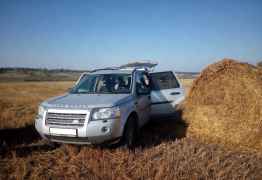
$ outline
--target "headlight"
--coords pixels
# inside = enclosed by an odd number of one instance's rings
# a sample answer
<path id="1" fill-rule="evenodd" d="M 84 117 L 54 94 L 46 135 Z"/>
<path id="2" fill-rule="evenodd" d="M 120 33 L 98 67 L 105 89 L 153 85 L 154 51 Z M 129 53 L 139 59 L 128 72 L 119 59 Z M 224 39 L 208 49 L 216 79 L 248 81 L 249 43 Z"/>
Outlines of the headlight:
<path id="1" fill-rule="evenodd" d="M 120 117 L 120 111 L 119 107 L 115 107 L 111 108 L 98 108 L 93 110 L 92 116 L 92 120 L 98 120 L 111 119 Z"/>
<path id="2" fill-rule="evenodd" d="M 39 118 L 43 118 L 45 112 L 45 108 L 43 106 L 39 106 L 38 111 L 38 116 Z"/>

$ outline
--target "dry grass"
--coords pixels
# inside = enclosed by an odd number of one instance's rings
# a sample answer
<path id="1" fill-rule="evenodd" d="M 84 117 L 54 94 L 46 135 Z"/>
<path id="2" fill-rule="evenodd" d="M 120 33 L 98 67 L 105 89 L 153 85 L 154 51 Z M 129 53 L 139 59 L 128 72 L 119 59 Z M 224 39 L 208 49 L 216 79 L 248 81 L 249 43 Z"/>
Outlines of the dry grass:
<path id="1" fill-rule="evenodd" d="M 26 83 L 20 82 L 22 83 L 0 83 L 0 128 L 13 128 L 22 127 L 33 123 L 34 118 L 37 112 L 38 106 L 40 102 L 46 99 L 57 95 L 65 92 L 68 88 L 72 86 L 73 82 L 34 82 Z"/>
<path id="2" fill-rule="evenodd" d="M 48 97 L 63 93 L 72 83 L 44 82 L 46 83 L 5 83 L 0 84 L 1 108 L 3 113 L 0 114 L 0 136 L 2 131 L 4 135 L 0 138 L 12 136 L 13 141 L 7 142 L 7 147 L 2 146 L 2 153 L 0 148 L 0 175 L 0 179 L 122 179 L 211 179 L 262 179 L 262 157 L 257 154 L 249 152 L 242 152 L 227 150 L 215 144 L 205 144 L 196 139 L 186 138 L 187 126 L 182 122 L 175 119 L 165 120 L 161 120 L 151 123 L 144 127 L 137 148 L 133 151 L 120 148 L 115 149 L 84 146 L 62 145 L 55 148 L 49 146 L 36 135 L 32 125 L 39 102 Z M 186 87 L 190 87 L 190 80 L 186 80 Z M 6 128 L 15 128 L 11 130 Z"/>
<path id="3" fill-rule="evenodd" d="M 54 150 L 42 153 L 35 152 L 25 157 L 15 155 L 11 156 L 9 160 L 5 159 L 5 166 L 0 171 L 3 179 L 13 178 L 18 179 L 48 179 L 51 177 L 57 179 L 135 179 L 211 179 L 261 179 L 262 175 L 262 158 L 254 154 L 233 152 L 224 150 L 215 145 L 209 145 L 203 144 L 194 139 L 185 138 L 178 141 L 165 142 L 153 147 L 144 149 L 136 149 L 134 152 L 122 149 L 103 149 L 88 147 L 79 147 L 68 145 L 64 145 Z"/>

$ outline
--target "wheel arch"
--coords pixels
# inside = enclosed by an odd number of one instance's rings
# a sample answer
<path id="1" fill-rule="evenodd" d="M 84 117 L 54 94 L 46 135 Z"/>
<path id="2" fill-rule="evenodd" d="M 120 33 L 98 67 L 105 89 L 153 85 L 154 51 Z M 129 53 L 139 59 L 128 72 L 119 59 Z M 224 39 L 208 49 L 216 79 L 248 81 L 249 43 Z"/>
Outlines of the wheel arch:
<path id="1" fill-rule="evenodd" d="M 136 121 L 136 124 L 139 128 L 139 120 L 138 122 L 139 117 L 136 111 L 131 111 L 128 115 L 125 122 L 123 127 L 122 130 L 122 136 L 125 130 L 126 126 L 126 125 L 128 121 L 129 118 L 131 117 L 135 117 Z"/>

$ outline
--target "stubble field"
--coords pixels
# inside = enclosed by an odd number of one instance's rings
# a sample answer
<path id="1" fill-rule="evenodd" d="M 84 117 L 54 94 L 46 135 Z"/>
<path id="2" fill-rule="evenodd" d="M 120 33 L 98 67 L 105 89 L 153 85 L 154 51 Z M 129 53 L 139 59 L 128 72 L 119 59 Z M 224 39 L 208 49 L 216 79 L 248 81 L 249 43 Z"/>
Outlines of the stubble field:
<path id="1" fill-rule="evenodd" d="M 73 82 L 30 82 L 22 83 L 0 83 L 0 179 L 262 179 L 262 156 L 256 153 L 240 151 L 236 149 L 226 149 L 215 144 L 210 144 L 203 142 L 193 137 L 186 137 L 187 126 L 179 116 L 171 119 L 161 119 L 156 122 L 151 122 L 143 128 L 137 147 L 132 151 L 121 148 L 108 148 L 85 146 L 65 145 L 61 145 L 57 147 L 52 147 L 42 140 L 35 131 L 33 126 L 34 118 L 37 112 L 37 107 L 40 102 L 50 97 L 64 93 L 69 88 L 73 85 Z M 181 80 L 187 91 L 190 87 L 193 80 L 191 79 Z"/>

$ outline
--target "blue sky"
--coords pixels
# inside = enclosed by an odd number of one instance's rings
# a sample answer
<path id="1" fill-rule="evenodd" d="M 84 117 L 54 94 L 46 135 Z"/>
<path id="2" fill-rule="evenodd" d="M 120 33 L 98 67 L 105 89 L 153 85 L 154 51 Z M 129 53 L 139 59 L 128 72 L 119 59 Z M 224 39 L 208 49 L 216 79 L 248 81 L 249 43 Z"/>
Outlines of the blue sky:
<path id="1" fill-rule="evenodd" d="M 0 66 L 36 67 L 55 68 L 88 69 L 121 64 L 139 59 L 147 59 L 158 61 L 160 69 L 171 69 L 183 71 L 199 71 L 208 64 L 225 57 L 229 57 L 248 62 L 253 64 L 262 59 L 262 0 L 257 0 L 186 0 L 180 1 L 172 0 L 168 1 L 162 0 L 156 1 L 152 0 L 148 1 L 135 0 L 129 1 L 121 0 L 117 1 L 109 0 L 104 1 L 96 0 L 70 0 L 66 1 L 58 0 L 0 0 Z"/>

